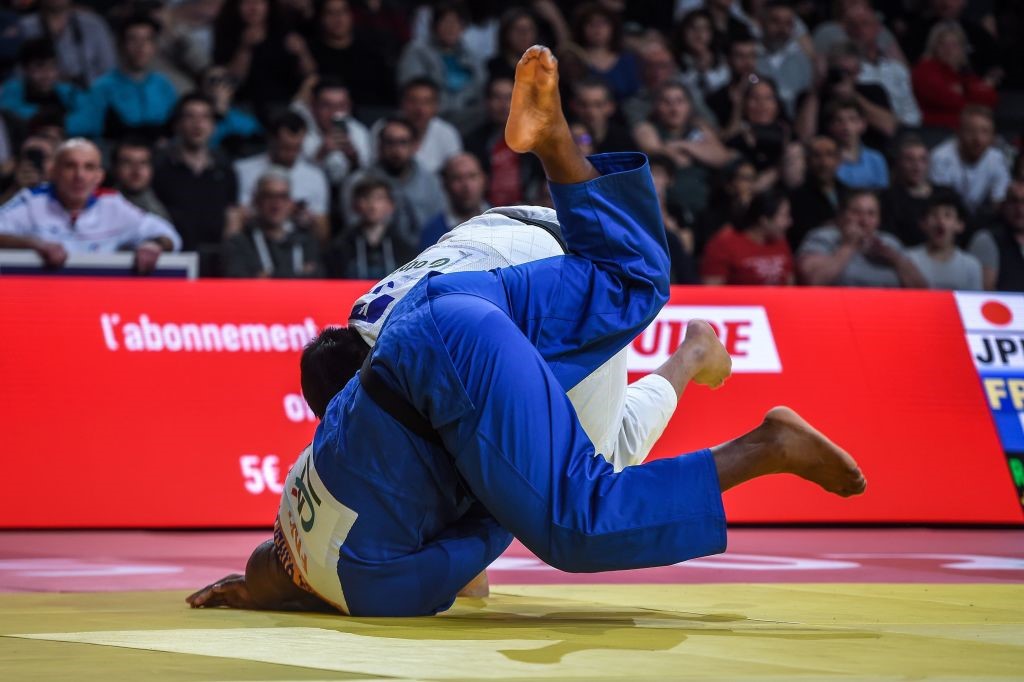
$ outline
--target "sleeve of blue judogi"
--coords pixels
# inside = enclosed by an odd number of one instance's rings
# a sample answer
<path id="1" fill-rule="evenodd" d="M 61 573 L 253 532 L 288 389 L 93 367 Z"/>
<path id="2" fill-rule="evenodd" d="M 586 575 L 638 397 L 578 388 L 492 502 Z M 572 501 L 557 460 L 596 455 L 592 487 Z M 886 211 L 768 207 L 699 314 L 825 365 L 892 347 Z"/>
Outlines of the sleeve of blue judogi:
<path id="1" fill-rule="evenodd" d="M 350 615 L 367 617 L 432 615 L 450 608 L 458 591 L 464 587 L 485 567 L 491 564 L 511 543 L 512 535 L 489 514 L 482 510 L 479 514 L 469 514 L 418 550 L 400 557 L 391 558 L 385 563 L 362 563 L 348 556 L 339 566 L 339 576 L 343 584 Z"/>
<path id="2" fill-rule="evenodd" d="M 570 255 L 498 270 L 491 273 L 458 273 L 435 278 L 430 283 L 430 298 L 456 292 L 480 296 L 501 307 L 547 362 L 566 391 L 621 349 L 648 325 L 667 301 L 669 288 L 669 266 L 664 225 L 646 157 L 638 153 L 612 153 L 589 158 L 601 176 L 583 183 L 566 185 L 549 184 L 558 217 Z"/>

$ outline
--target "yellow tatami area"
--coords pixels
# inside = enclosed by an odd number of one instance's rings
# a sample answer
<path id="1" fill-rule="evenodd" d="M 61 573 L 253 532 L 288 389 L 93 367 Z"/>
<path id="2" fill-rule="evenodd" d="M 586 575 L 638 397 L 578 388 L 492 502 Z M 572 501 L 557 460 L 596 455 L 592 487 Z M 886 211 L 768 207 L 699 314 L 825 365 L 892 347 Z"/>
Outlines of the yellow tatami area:
<path id="1" fill-rule="evenodd" d="M 544 585 L 496 587 L 488 600 L 460 600 L 451 611 L 439 617 L 418 619 L 360 619 L 315 615 L 187 609 L 183 592 L 0 594 L 0 681 L 19 682 L 23 680 L 209 680 L 282 682 L 286 680 L 660 680 L 683 679 L 776 680 L 935 680 L 1024 679 L 1024 584 L 792 584 Z"/>

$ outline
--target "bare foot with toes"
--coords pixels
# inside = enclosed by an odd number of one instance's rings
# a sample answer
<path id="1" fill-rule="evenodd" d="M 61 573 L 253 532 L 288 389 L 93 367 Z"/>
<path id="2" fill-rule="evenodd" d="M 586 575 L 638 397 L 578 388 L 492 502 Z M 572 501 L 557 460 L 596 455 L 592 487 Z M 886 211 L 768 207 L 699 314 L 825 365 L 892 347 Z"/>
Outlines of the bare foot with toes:
<path id="1" fill-rule="evenodd" d="M 523 153 L 534 151 L 546 143 L 556 135 L 562 138 L 569 129 L 562 110 L 558 85 L 558 63 L 551 50 L 537 44 L 525 52 L 517 65 L 509 115 L 506 125 L 505 138 L 507 145 L 516 152 Z"/>
<path id="2" fill-rule="evenodd" d="M 779 447 L 779 473 L 790 473 L 818 484 L 827 491 L 845 497 L 864 493 L 866 480 L 854 459 L 845 451 L 815 429 L 799 415 L 788 407 L 775 407 L 768 411 L 762 425 L 770 429 Z"/>

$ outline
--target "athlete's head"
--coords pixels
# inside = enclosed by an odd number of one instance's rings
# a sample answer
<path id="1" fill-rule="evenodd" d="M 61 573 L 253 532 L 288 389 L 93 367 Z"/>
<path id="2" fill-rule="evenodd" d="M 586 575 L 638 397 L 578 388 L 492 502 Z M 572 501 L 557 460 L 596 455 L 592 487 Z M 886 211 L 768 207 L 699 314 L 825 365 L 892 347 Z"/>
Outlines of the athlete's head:
<path id="1" fill-rule="evenodd" d="M 322 419 L 331 400 L 355 375 L 369 351 L 369 347 L 353 327 L 327 327 L 307 345 L 302 354 L 300 363 L 301 385 L 304 396 L 310 408 L 318 418 Z"/>

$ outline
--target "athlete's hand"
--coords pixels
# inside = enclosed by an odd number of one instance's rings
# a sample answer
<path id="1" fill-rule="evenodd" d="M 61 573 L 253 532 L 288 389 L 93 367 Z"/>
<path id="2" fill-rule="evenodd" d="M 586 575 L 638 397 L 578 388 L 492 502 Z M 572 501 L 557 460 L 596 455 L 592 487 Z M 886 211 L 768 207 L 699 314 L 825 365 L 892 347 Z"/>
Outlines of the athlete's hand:
<path id="1" fill-rule="evenodd" d="M 259 608 L 251 597 L 243 575 L 237 574 L 231 574 L 217 581 L 186 597 L 186 602 L 193 608 L 203 608 L 224 607 L 242 609 L 255 609 Z"/>

